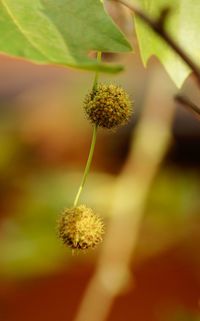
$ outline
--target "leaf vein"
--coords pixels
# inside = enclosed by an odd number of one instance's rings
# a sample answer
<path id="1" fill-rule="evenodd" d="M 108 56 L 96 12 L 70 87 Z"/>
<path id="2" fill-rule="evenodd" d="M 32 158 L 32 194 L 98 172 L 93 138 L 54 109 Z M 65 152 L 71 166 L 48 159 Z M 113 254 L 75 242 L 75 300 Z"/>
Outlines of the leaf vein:
<path id="1" fill-rule="evenodd" d="M 27 40 L 34 49 L 35 49 L 46 58 L 49 60 L 49 58 L 46 54 L 46 53 L 43 52 L 40 47 L 36 46 L 38 45 L 33 42 L 35 41 L 33 41 L 29 38 L 27 34 L 20 25 L 17 19 L 12 12 L 9 7 L 5 2 L 5 0 L 2 0 L 2 3 L 11 19 L 15 25 L 16 25 L 18 29 Z"/>

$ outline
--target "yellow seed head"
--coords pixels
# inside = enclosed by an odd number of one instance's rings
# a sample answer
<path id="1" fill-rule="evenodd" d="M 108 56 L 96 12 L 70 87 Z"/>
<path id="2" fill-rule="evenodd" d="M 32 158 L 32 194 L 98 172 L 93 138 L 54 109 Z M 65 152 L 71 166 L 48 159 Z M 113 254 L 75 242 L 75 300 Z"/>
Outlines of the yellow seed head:
<path id="1" fill-rule="evenodd" d="M 101 219 L 98 215 L 93 212 L 91 208 L 87 208 L 84 204 L 76 207 L 66 209 L 61 215 L 58 222 L 58 235 L 64 244 L 73 249 L 78 249 L 83 250 L 93 248 L 97 246 L 102 240 L 102 237 L 104 233 L 104 227 L 103 223 Z"/>
<path id="2" fill-rule="evenodd" d="M 132 114 L 132 103 L 126 91 L 121 87 L 112 84 L 106 85 L 108 84 L 99 84 L 96 89 L 87 94 L 84 100 L 84 107 L 87 117 L 93 124 L 97 124 L 98 126 L 103 127 L 109 129 L 114 128 L 127 123 L 130 118 Z"/>

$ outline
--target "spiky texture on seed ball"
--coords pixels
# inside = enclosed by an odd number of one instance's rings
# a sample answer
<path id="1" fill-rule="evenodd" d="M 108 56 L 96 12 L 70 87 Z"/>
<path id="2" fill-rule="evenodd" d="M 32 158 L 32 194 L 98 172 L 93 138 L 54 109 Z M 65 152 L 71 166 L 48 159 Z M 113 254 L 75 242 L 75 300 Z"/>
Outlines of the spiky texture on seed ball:
<path id="1" fill-rule="evenodd" d="M 109 129 L 114 128 L 127 123 L 130 118 L 132 114 L 132 103 L 126 91 L 121 87 L 116 85 L 110 84 L 102 84 L 98 84 L 96 89 L 94 89 L 89 93 L 86 96 L 84 100 L 84 107 L 87 117 L 93 124 L 97 124 L 98 126 L 103 127 Z"/>
<path id="2" fill-rule="evenodd" d="M 101 219 L 98 215 L 94 213 L 92 209 L 85 206 L 86 205 L 81 205 L 76 207 L 71 208 L 67 208 L 62 214 L 59 219 L 58 224 L 58 235 L 64 244 L 73 249 L 78 249 L 82 250 L 96 247 L 102 240 L 102 236 L 104 232 L 104 227 L 103 223 Z"/>

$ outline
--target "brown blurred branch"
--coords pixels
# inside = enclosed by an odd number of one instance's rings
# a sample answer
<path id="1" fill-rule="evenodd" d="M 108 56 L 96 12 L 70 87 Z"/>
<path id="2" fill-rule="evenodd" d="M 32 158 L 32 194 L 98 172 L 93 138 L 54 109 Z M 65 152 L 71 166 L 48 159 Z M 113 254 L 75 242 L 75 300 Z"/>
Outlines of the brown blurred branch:
<path id="1" fill-rule="evenodd" d="M 164 157 L 170 143 L 171 137 L 171 128 L 174 112 L 174 103 L 170 96 L 173 95 L 172 90 L 168 88 L 157 70 L 156 70 L 151 80 L 149 91 L 146 97 L 146 102 L 142 117 L 138 125 L 128 158 L 123 170 L 116 182 L 116 188 L 111 211 L 112 216 L 103 245 L 102 251 L 99 259 L 97 269 L 86 290 L 75 321 L 102 321 L 106 320 L 112 306 L 114 300 L 119 293 L 130 284 L 131 278 L 130 266 L 132 255 L 135 249 L 142 220 L 145 209 L 146 199 L 155 176 Z M 169 45 L 185 62 L 192 69 L 200 85 L 200 69 L 174 41 L 170 37 L 163 28 L 168 11 L 162 12 L 159 19 L 155 21 L 151 19 L 141 11 L 125 0 L 116 0 L 129 8 L 146 23 L 169 44 Z"/>
<path id="2" fill-rule="evenodd" d="M 176 101 L 185 107 L 190 111 L 192 111 L 195 116 L 199 119 L 200 119 L 200 109 L 197 105 L 190 101 L 187 97 L 177 94 L 174 98 L 175 100 Z"/>
<path id="3" fill-rule="evenodd" d="M 188 66 L 193 72 L 200 86 L 200 69 L 198 66 L 188 55 L 171 37 L 166 31 L 164 28 L 164 23 L 169 13 L 169 9 L 164 9 L 161 13 L 159 18 L 155 20 L 154 20 L 148 16 L 140 9 L 135 5 L 129 2 L 131 1 L 121 0 L 114 0 L 117 2 L 121 3 L 132 11 L 152 29 L 171 47 Z"/>
<path id="4" fill-rule="evenodd" d="M 154 178 L 165 155 L 171 140 L 171 128 L 174 112 L 174 103 L 172 97 L 173 93 L 171 88 L 169 89 L 158 71 L 154 70 L 150 79 L 149 88 L 146 97 L 146 101 L 141 119 L 134 134 L 128 159 L 121 174 L 116 181 L 116 186 L 114 196 L 112 200 L 111 218 L 103 245 L 102 251 L 100 255 L 97 268 L 87 288 L 75 321 L 102 321 L 106 320 L 116 296 L 123 291 L 126 287 L 131 285 L 131 276 L 130 265 L 133 253 L 137 243 L 139 232 L 145 209 L 146 199 L 152 184 Z M 159 85 L 159 93 L 157 89 Z"/>

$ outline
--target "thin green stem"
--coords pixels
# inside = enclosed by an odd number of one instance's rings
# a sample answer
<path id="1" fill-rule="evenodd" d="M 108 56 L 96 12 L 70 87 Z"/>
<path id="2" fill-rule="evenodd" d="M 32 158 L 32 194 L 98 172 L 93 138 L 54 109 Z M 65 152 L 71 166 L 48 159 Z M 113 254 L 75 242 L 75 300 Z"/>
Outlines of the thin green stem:
<path id="1" fill-rule="evenodd" d="M 98 70 L 97 72 L 96 70 L 93 86 L 93 90 L 96 90 L 98 82 L 99 74 Z M 97 62 L 100 63 L 101 62 L 102 54 L 100 51 L 98 52 L 97 53 Z"/>
<path id="2" fill-rule="evenodd" d="M 94 150 L 96 142 L 97 132 L 98 126 L 95 124 L 93 127 L 93 134 L 90 149 L 89 153 L 88 158 L 84 172 L 81 183 L 80 185 L 74 201 L 74 207 L 77 206 L 80 196 L 85 184 L 87 177 L 89 173 L 92 160 L 94 152 Z M 94 80 L 93 85 L 93 90 L 96 90 L 98 82 L 99 74 L 99 73 L 100 72 L 96 71 Z M 102 52 L 98 52 L 97 55 L 97 59 L 98 63 L 100 63 L 102 54 L 100 53 Z"/>
<path id="3" fill-rule="evenodd" d="M 74 202 L 74 207 L 77 206 L 78 201 L 81 193 L 85 184 L 90 168 L 94 152 L 95 145 L 96 141 L 97 131 L 97 125 L 94 125 L 93 129 L 93 133 L 91 145 L 89 154 L 85 169 L 82 179 L 81 183 L 76 196 Z"/>

